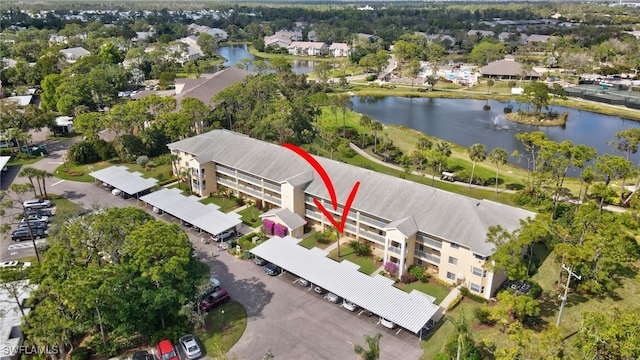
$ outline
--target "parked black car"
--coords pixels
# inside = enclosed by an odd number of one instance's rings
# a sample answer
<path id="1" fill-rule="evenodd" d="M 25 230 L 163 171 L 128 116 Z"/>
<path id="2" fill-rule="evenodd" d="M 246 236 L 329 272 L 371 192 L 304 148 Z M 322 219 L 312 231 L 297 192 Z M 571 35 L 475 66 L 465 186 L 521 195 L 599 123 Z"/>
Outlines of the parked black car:
<path id="1" fill-rule="evenodd" d="M 132 357 L 132 360 L 155 360 L 155 357 L 151 354 L 150 354 L 146 351 L 138 351 L 134 353 Z"/>
<path id="2" fill-rule="evenodd" d="M 275 276 L 279 275 L 282 271 L 282 269 L 277 266 L 273 264 L 269 264 L 265 266 L 265 273 L 271 276 Z"/>
<path id="3" fill-rule="evenodd" d="M 26 211 L 26 215 L 28 216 L 32 215 L 45 216 L 52 216 L 54 215 L 50 209 L 27 209 Z"/>
<path id="4" fill-rule="evenodd" d="M 20 228 L 22 229 L 18 229 L 13 232 L 11 237 L 13 241 L 31 240 L 31 236 L 29 233 L 29 229 L 27 228 Z M 33 237 L 37 239 L 43 238 L 47 236 L 47 235 L 43 229 L 32 229 Z"/>
<path id="5" fill-rule="evenodd" d="M 28 225 L 27 222 L 23 222 L 19 223 L 18 228 L 19 229 L 28 229 L 29 225 L 32 229 L 40 229 L 45 230 L 48 228 L 48 224 L 46 222 L 38 221 L 29 221 Z"/>

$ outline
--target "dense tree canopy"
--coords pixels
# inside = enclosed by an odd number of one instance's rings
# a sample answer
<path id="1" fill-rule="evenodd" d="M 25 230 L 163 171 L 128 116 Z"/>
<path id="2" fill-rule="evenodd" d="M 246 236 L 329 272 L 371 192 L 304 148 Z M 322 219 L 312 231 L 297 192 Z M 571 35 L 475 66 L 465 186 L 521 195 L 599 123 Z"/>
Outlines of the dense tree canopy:
<path id="1" fill-rule="evenodd" d="M 25 330 L 36 344 L 52 346 L 57 345 L 64 350 L 68 341 L 88 332 L 96 334 L 95 339 L 89 343 L 99 352 L 109 356 L 120 350 L 122 339 L 140 336 L 147 338 L 165 329 L 186 329 L 188 321 L 180 312 L 183 305 L 193 302 L 198 286 L 206 279 L 207 267 L 193 257 L 193 248 L 186 235 L 177 225 L 156 221 L 142 210 L 134 208 L 115 208 L 80 217 L 62 227 L 54 238 L 35 279 L 40 285 L 34 296 L 38 304 L 28 316 L 29 324 L 38 324 Z"/>

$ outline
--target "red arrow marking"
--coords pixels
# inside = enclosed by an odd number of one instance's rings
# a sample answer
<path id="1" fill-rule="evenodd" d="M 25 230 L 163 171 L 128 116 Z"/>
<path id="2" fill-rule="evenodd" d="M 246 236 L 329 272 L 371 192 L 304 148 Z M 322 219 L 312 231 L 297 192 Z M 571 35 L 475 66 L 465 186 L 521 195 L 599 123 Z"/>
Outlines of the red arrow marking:
<path id="1" fill-rule="evenodd" d="M 321 177 L 329 193 L 333 206 L 334 210 L 337 210 L 337 202 L 335 190 L 331 181 L 328 175 L 324 169 L 317 160 L 304 150 L 292 144 L 288 143 L 284 143 L 281 145 L 293 151 L 306 160 L 318 173 Z"/>
<path id="2" fill-rule="evenodd" d="M 292 144 L 284 143 L 283 146 L 293 151 L 306 160 L 316 171 L 321 177 L 329 193 L 334 211 L 337 210 L 338 204 L 334 187 L 329 176 L 319 162 L 304 150 Z M 321 202 L 318 199 L 314 198 L 314 202 L 319 209 L 329 220 L 332 224 L 340 233 L 344 232 L 347 217 L 350 209 L 355 198 L 355 196 L 359 188 L 360 183 L 358 180 L 354 185 L 344 207 L 340 223 L 336 222 L 332 214 L 328 212 Z"/>

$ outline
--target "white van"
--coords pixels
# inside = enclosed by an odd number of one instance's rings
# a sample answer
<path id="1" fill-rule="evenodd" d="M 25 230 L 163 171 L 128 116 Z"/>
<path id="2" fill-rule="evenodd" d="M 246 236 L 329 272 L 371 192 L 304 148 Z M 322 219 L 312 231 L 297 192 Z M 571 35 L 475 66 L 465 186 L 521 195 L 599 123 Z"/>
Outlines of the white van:
<path id="1" fill-rule="evenodd" d="M 231 229 L 230 229 L 218 234 L 213 237 L 214 241 L 219 242 L 225 241 L 235 236 L 236 234 L 235 230 Z"/>

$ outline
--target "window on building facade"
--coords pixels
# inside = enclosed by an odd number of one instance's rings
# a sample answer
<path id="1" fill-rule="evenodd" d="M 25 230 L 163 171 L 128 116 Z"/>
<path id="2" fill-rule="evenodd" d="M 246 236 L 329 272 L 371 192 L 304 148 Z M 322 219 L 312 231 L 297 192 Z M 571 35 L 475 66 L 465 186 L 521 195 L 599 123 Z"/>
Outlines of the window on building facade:
<path id="1" fill-rule="evenodd" d="M 472 271 L 473 275 L 480 276 L 484 275 L 483 274 L 483 270 L 481 268 L 473 267 L 472 266 Z"/>
<path id="2" fill-rule="evenodd" d="M 479 285 L 472 283 L 470 285 L 470 289 L 471 291 L 479 293 L 481 289 Z"/>
<path id="3" fill-rule="evenodd" d="M 448 272 L 447 273 L 447 279 L 452 280 L 454 280 L 455 282 L 456 278 L 456 277 L 454 273 Z"/>
<path id="4" fill-rule="evenodd" d="M 486 260 L 486 258 L 485 257 L 478 254 L 475 254 L 474 252 L 474 257 L 479 260 Z"/>
<path id="5" fill-rule="evenodd" d="M 206 180 L 203 180 L 202 183 L 202 187 L 205 188 L 206 188 Z"/>
<path id="6" fill-rule="evenodd" d="M 419 249 L 420 251 L 424 251 L 424 246 L 423 245 L 419 245 Z"/>
<path id="7" fill-rule="evenodd" d="M 457 263 L 458 259 L 454 257 L 452 257 L 450 256 L 448 261 L 450 264 L 457 265 Z"/>
<path id="8" fill-rule="evenodd" d="M 204 167 L 203 169 L 200 169 L 202 175 L 204 176 L 205 172 L 205 171 Z"/>
<path id="9" fill-rule="evenodd" d="M 459 245 L 455 243 L 451 243 L 450 245 L 452 249 L 459 249 Z"/>
<path id="10" fill-rule="evenodd" d="M 419 259 L 418 260 L 417 262 L 419 266 L 422 266 L 423 265 L 423 261 Z"/>

